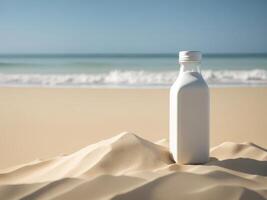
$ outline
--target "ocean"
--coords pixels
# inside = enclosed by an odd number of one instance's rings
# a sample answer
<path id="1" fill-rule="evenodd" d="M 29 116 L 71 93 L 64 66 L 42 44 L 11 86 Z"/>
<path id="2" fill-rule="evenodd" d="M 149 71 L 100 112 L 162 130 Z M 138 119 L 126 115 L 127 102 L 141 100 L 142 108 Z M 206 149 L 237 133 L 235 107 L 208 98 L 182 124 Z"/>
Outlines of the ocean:
<path id="1" fill-rule="evenodd" d="M 159 88 L 170 87 L 177 77 L 179 72 L 178 56 L 174 54 L 81 54 L 55 55 L 0 55 L 0 86 L 9 87 L 105 87 L 148 88 Z M 203 56 L 201 71 L 209 86 L 214 87 L 249 86 L 267 86 L 267 54 L 208 54 Z"/>

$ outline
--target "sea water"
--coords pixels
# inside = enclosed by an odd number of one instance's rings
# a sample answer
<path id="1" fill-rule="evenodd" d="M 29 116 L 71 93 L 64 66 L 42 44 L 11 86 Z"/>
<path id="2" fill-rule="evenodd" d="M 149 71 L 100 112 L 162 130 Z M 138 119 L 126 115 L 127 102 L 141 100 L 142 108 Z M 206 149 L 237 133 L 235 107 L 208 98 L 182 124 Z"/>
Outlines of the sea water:
<path id="1" fill-rule="evenodd" d="M 0 55 L 0 86 L 49 87 L 104 87 L 155 88 L 169 87 L 175 80 L 178 74 L 177 67 L 177 56 L 174 54 L 92 54 L 60 55 Z M 267 54 L 242 54 L 238 55 L 222 54 L 208 54 L 204 56 L 202 74 L 209 86 L 267 86 Z"/>

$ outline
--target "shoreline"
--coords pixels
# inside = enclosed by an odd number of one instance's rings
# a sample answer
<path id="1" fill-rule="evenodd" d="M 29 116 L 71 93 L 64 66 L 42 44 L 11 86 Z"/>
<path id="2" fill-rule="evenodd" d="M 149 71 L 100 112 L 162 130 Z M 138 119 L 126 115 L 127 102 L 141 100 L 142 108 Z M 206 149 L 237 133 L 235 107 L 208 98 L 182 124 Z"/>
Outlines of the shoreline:
<path id="1" fill-rule="evenodd" d="M 166 90 L 170 89 L 171 85 L 165 86 L 120 86 L 112 86 L 114 85 L 109 86 L 105 85 L 101 86 L 50 86 L 30 85 L 32 86 L 26 85 L 19 85 L 21 86 L 15 85 L 0 85 L 0 89 L 3 88 L 26 88 L 32 89 L 30 88 L 45 89 L 104 89 L 102 90 L 109 89 L 128 89 L 132 90 L 147 89 L 152 89 L 150 90 L 157 89 L 155 90 L 160 89 Z M 209 88 L 267 88 L 267 85 L 263 84 L 258 84 L 260 85 L 254 84 L 256 85 L 251 84 L 251 85 L 234 84 L 230 84 L 228 85 L 208 85 Z"/>

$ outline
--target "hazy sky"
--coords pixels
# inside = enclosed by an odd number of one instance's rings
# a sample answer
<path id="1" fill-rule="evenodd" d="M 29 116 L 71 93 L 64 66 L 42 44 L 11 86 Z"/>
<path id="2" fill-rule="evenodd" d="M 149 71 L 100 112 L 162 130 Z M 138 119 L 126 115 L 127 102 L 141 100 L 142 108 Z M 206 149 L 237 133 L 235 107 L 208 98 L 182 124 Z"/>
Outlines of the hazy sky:
<path id="1" fill-rule="evenodd" d="M 123 0 L 0 0 L 0 53 L 175 53 L 181 49 L 198 50 L 208 53 L 218 53 L 267 52 L 267 0 L 198 0 Z"/>

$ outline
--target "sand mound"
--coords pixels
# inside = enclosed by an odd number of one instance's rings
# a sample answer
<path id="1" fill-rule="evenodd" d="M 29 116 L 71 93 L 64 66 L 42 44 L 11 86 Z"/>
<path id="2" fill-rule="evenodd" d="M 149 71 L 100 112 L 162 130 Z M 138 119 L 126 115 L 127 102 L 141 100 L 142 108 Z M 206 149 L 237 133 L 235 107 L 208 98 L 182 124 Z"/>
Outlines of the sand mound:
<path id="1" fill-rule="evenodd" d="M 173 163 L 167 147 L 168 145 L 166 139 L 154 144 L 132 133 L 122 133 L 112 138 L 86 147 L 72 154 L 47 160 L 37 160 L 30 163 L 5 170 L 0 173 L 0 199 L 118 199 L 204 199 L 267 199 L 267 150 L 252 143 L 246 143 L 238 144 L 227 142 L 211 149 L 211 161 L 204 165 L 190 165 L 184 166 Z"/>
<path id="2" fill-rule="evenodd" d="M 148 170 L 153 170 L 161 167 L 166 166 L 172 162 L 167 148 L 155 144 L 141 138 L 131 133 L 122 133 L 114 137 L 86 147 L 72 154 L 43 161 L 37 161 L 3 171 L 0 175 L 0 184 L 7 183 L 17 184 L 22 183 L 34 183 L 58 180 L 67 177 L 92 178 L 92 177 L 104 174 L 117 175 L 127 174 L 129 172 Z"/>

